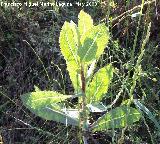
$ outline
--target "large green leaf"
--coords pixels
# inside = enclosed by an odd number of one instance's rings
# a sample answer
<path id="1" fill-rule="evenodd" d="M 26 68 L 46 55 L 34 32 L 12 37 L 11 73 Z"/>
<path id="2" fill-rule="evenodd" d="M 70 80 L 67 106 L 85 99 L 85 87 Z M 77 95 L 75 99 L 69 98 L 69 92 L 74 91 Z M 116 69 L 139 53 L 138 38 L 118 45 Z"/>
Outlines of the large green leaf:
<path id="1" fill-rule="evenodd" d="M 93 26 L 93 20 L 90 15 L 86 13 L 82 10 L 81 10 L 78 16 L 79 20 L 78 21 L 78 27 L 81 38 L 83 36 L 85 36 L 86 32 L 92 28 Z"/>
<path id="2" fill-rule="evenodd" d="M 87 100 L 88 103 L 91 103 L 96 101 L 97 102 L 101 100 L 102 100 L 102 99 L 104 95 L 107 91 L 111 80 L 113 76 L 113 69 L 112 65 L 108 65 L 102 68 L 96 73 L 95 74 L 91 82 L 87 88 L 86 90 Z"/>
<path id="3" fill-rule="evenodd" d="M 65 99 L 73 97 L 74 96 L 69 95 L 65 95 L 57 93 L 58 92 L 50 91 L 39 91 L 35 92 L 32 92 L 22 95 L 21 98 L 23 102 L 24 105 L 31 111 L 38 116 L 39 116 L 47 120 L 52 120 L 63 123 L 67 124 L 78 125 L 78 119 L 72 116 L 70 116 L 70 114 L 63 111 L 62 106 L 58 102 L 64 101 Z"/>
<path id="4" fill-rule="evenodd" d="M 108 129 L 117 128 L 122 128 L 126 126 L 132 125 L 134 122 L 139 121 L 139 120 L 141 116 L 140 112 L 136 109 L 131 107 L 123 106 L 122 107 L 118 107 L 114 109 L 107 113 L 96 121 L 96 122 L 92 124 L 91 129 L 94 131 L 100 131 Z"/>
<path id="5" fill-rule="evenodd" d="M 81 61 L 88 62 L 94 60 L 95 58 L 98 59 L 99 57 L 103 52 L 105 47 L 108 42 L 109 37 L 108 28 L 104 25 L 106 24 L 100 24 L 96 26 L 93 25 L 93 21 L 90 15 L 89 15 L 82 10 L 83 11 L 80 11 L 78 18 L 79 18 L 78 25 L 80 41 L 81 44 L 78 50 L 78 54 L 81 60 Z"/>
<path id="6" fill-rule="evenodd" d="M 108 28 L 104 25 L 106 24 L 100 24 L 96 26 L 94 26 L 88 31 L 87 31 L 85 35 L 80 38 L 81 46 L 78 50 L 78 54 L 81 59 L 82 60 L 87 62 L 92 60 L 96 58 L 97 60 L 103 52 L 108 42 L 109 38 Z M 92 58 L 89 58 L 90 57 Z"/>
<path id="7" fill-rule="evenodd" d="M 77 26 L 72 22 L 71 23 L 65 22 L 60 33 L 60 39 L 59 39 L 61 51 L 66 61 L 67 66 L 67 70 L 69 71 L 70 78 L 74 87 L 76 91 L 79 89 L 80 89 L 80 77 L 78 71 L 79 73 L 79 62 L 77 54 L 77 52 L 79 45 L 79 34 Z"/>
<path id="8" fill-rule="evenodd" d="M 95 40 L 90 38 L 86 38 L 83 44 L 78 50 L 78 55 L 80 58 L 82 62 L 88 62 L 95 59 L 96 57 L 97 47 L 98 49 L 97 44 Z"/>
<path id="9" fill-rule="evenodd" d="M 52 91 L 37 91 L 35 92 L 30 92 L 23 95 L 21 97 L 22 100 L 24 105 L 28 108 L 31 108 L 36 109 L 42 107 L 48 106 L 54 103 L 60 102 L 65 100 L 65 99 L 73 97 L 72 95 L 65 95 Z"/>
<path id="10" fill-rule="evenodd" d="M 74 60 L 78 65 L 77 53 L 78 45 L 77 46 L 78 42 L 78 33 L 77 35 L 76 31 L 77 33 L 76 26 L 73 22 L 69 23 L 70 22 L 65 22 L 60 33 L 60 45 L 61 51 L 64 57 L 67 62 L 70 61 Z"/>

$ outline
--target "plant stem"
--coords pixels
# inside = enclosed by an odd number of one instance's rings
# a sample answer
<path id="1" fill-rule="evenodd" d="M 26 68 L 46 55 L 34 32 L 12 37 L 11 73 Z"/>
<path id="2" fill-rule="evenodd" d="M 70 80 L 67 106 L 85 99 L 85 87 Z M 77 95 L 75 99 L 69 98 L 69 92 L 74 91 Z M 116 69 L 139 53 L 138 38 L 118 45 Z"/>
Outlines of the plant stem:
<path id="1" fill-rule="evenodd" d="M 82 106 L 81 104 L 82 108 L 82 113 L 81 120 L 82 124 L 81 122 L 83 136 L 83 140 L 84 144 L 87 144 L 87 139 L 89 139 L 85 136 L 87 135 L 85 134 L 88 129 L 87 128 L 87 117 L 86 102 L 86 93 L 85 95 L 86 91 L 86 81 L 84 71 L 84 67 L 85 66 L 81 65 L 81 76 L 82 86 L 81 87 L 83 95 L 82 100 Z"/>
<path id="2" fill-rule="evenodd" d="M 82 92 L 85 93 L 85 85 L 86 85 L 84 71 L 84 67 L 85 66 L 81 65 L 81 75 L 82 87 Z"/>

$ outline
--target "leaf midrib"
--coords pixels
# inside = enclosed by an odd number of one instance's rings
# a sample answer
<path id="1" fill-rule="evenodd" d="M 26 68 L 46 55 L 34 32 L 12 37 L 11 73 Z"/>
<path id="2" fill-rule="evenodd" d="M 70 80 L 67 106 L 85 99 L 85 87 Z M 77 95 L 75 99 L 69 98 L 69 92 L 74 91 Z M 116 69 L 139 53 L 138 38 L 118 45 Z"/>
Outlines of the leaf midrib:
<path id="1" fill-rule="evenodd" d="M 94 44 L 98 36 L 101 31 L 101 28 L 96 35 L 90 47 L 87 51 L 84 57 L 82 58 L 85 59 L 86 58 L 90 50 Z"/>

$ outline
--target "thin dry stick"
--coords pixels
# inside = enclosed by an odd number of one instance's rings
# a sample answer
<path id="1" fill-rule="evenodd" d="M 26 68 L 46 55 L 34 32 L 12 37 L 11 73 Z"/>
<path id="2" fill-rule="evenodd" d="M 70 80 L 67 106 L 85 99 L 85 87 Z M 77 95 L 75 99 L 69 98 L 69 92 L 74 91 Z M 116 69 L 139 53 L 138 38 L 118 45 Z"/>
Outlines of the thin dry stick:
<path id="1" fill-rule="evenodd" d="M 112 19 L 112 22 L 114 22 L 124 16 L 127 15 L 127 14 L 137 10 L 138 9 L 142 8 L 141 7 L 141 3 L 140 5 L 136 6 L 131 9 L 127 11 L 126 11 L 118 16 Z M 144 5 L 148 5 L 152 3 L 156 2 L 156 0 L 152 0 L 152 1 L 145 2 Z M 101 22 L 105 21 L 106 19 L 106 17 L 102 19 Z"/>

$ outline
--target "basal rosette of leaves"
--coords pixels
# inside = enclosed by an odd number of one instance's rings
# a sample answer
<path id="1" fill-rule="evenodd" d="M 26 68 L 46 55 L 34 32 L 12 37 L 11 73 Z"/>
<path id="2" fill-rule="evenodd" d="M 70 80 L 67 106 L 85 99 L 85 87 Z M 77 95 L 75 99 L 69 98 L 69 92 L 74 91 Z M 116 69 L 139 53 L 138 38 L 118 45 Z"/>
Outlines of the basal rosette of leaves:
<path id="1" fill-rule="evenodd" d="M 99 112 L 104 112 L 107 110 L 107 106 L 103 105 L 101 102 L 107 92 L 113 76 L 114 71 L 113 66 L 109 64 L 100 69 L 94 74 L 95 63 L 99 58 L 107 45 L 109 38 L 109 31 L 104 23 L 97 25 L 93 25 L 93 21 L 90 15 L 81 10 L 78 16 L 78 26 L 73 21 L 69 22 L 65 22 L 61 29 L 59 41 L 60 45 L 60 49 L 63 56 L 66 62 L 68 72 L 73 85 L 75 91 L 75 95 L 69 95 L 61 94 L 55 91 L 42 91 L 38 89 L 34 92 L 27 93 L 21 96 L 23 103 L 30 111 L 46 120 L 51 120 L 65 124 L 70 125 L 79 126 L 80 120 L 81 119 L 80 114 L 82 111 L 86 113 Z M 139 120 L 141 116 L 140 112 L 135 108 L 124 105 L 113 109 L 105 114 L 92 124 L 87 123 L 87 130 L 96 131 L 101 131 L 107 129 L 118 128 L 122 128 L 131 125 L 135 122 Z M 83 106 L 88 108 L 87 110 L 82 108 L 77 105 L 76 108 L 78 109 L 73 109 L 69 107 L 65 107 L 62 103 L 65 100 L 74 98 L 78 96 L 79 102 L 82 102 Z M 90 118 L 87 114 L 86 117 L 89 121 Z"/>

